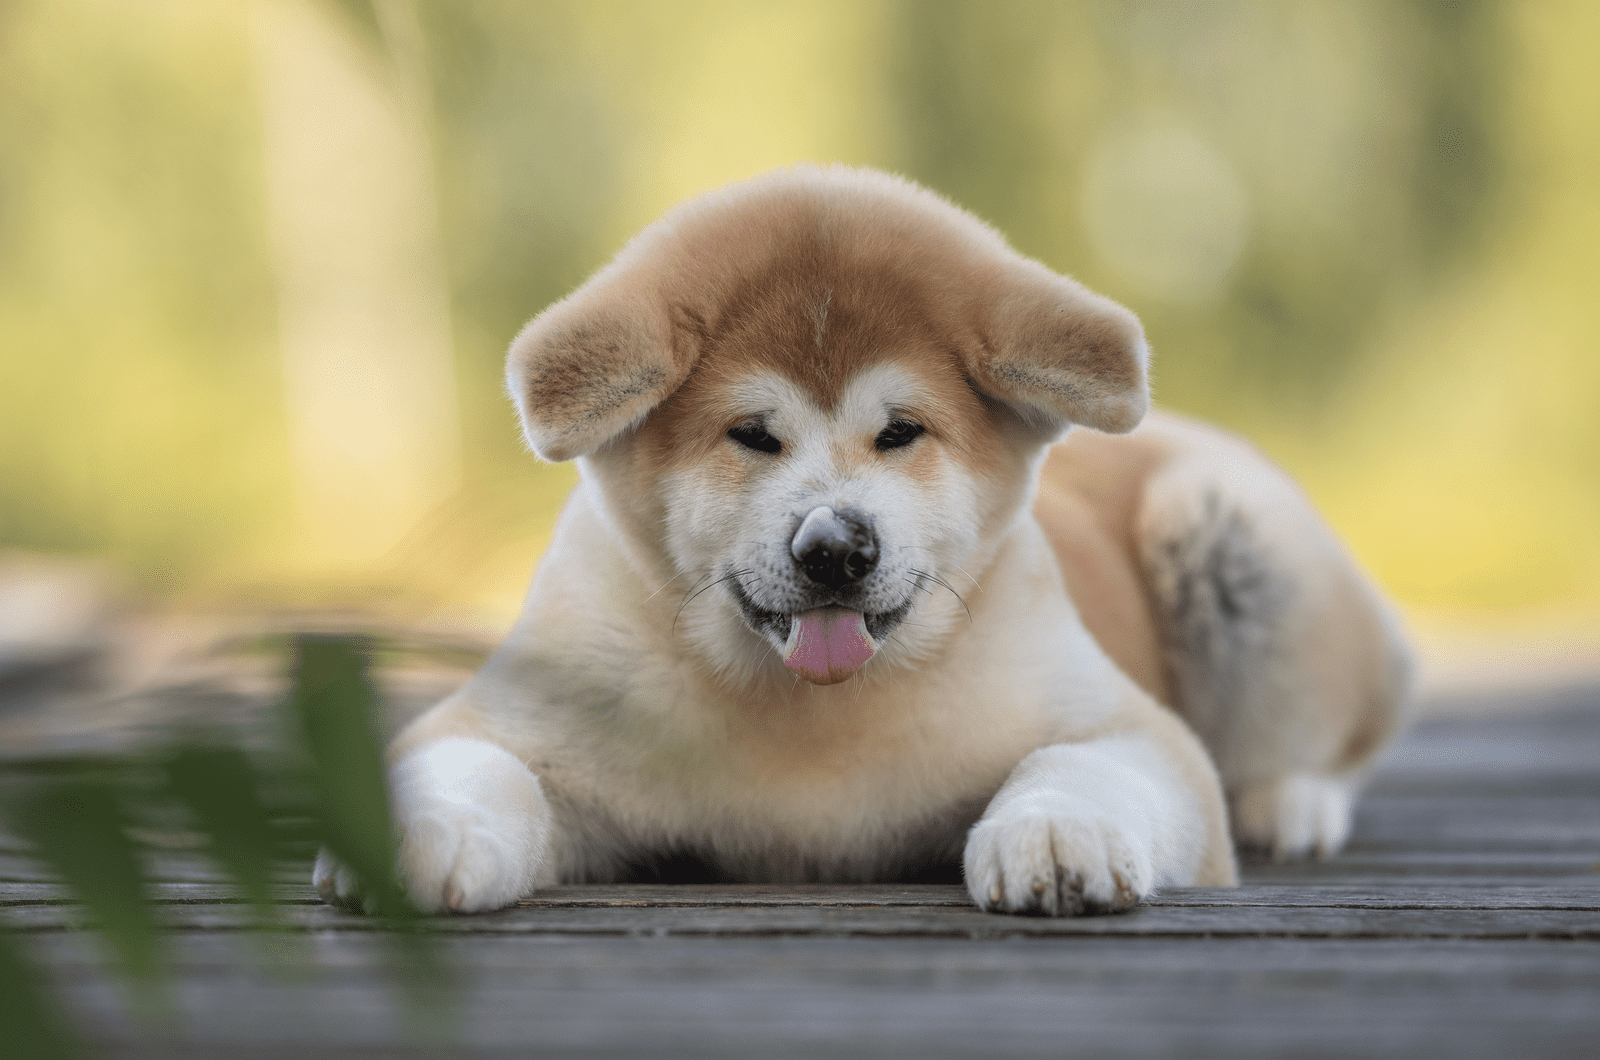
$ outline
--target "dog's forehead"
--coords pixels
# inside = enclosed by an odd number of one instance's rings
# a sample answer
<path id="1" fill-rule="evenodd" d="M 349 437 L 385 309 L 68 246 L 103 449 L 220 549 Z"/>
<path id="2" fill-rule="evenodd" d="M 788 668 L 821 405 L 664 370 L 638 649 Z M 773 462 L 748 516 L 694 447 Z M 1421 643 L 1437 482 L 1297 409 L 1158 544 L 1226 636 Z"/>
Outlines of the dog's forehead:
<path id="1" fill-rule="evenodd" d="M 729 403 L 742 413 L 754 416 L 773 416 L 786 418 L 797 415 L 828 420 L 845 427 L 865 427 L 877 425 L 899 413 L 924 406 L 935 399 L 933 389 L 922 376 L 905 365 L 896 363 L 875 363 L 860 369 L 846 381 L 831 408 L 822 407 L 813 391 L 779 372 L 769 369 L 757 369 L 733 380 L 729 387 Z"/>
<path id="2" fill-rule="evenodd" d="M 719 382 L 765 368 L 808 390 L 820 408 L 833 408 L 859 373 L 878 362 L 910 358 L 930 373 L 954 369 L 959 359 L 956 347 L 965 336 L 947 312 L 939 291 L 905 263 L 797 239 L 769 261 L 718 292 L 713 304 L 695 310 L 704 327 L 697 334 L 697 363 L 691 375 Z"/>

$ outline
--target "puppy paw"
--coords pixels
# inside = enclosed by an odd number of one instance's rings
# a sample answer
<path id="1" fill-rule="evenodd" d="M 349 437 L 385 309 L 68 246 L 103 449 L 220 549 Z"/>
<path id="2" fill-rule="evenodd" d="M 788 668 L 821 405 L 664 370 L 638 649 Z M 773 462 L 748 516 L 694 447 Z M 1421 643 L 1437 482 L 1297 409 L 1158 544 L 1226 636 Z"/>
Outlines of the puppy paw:
<path id="1" fill-rule="evenodd" d="M 399 856 L 402 880 L 413 903 L 421 912 L 478 912 L 508 906 L 530 891 L 543 858 L 544 840 L 530 816 L 500 814 L 476 804 L 437 798 L 418 799 L 406 813 Z"/>
<path id="2" fill-rule="evenodd" d="M 371 913 L 372 909 L 367 906 L 355 875 L 324 847 L 319 850 L 313 869 L 313 884 L 318 894 L 325 902 L 358 912 L 365 911 Z"/>
<path id="3" fill-rule="evenodd" d="M 1297 773 L 1241 791 L 1233 800 L 1233 821 L 1235 840 L 1240 847 L 1268 851 L 1275 860 L 1284 861 L 1313 856 L 1320 859 L 1335 855 L 1347 840 L 1351 825 L 1355 790 L 1349 781 L 1317 774 Z"/>
<path id="4" fill-rule="evenodd" d="M 537 779 L 517 758 L 498 746 L 478 739 L 450 738 L 426 746 L 398 763 L 390 775 L 395 814 L 401 835 L 399 859 L 402 878 L 412 902 L 423 912 L 477 912 L 508 906 L 531 891 L 545 859 L 551 832 L 551 815 Z"/>
<path id="5" fill-rule="evenodd" d="M 391 806 L 400 835 L 397 870 L 413 905 L 421 912 L 477 912 L 508 906 L 532 890 L 545 861 L 551 833 L 551 815 L 537 778 L 516 758 L 498 746 L 477 739 L 451 738 L 430 744 L 399 762 L 390 773 Z M 312 881 L 324 901 L 359 911 L 371 911 L 354 874 L 324 849 L 317 858 Z"/>
<path id="6" fill-rule="evenodd" d="M 1150 844 L 1088 804 L 1078 808 L 1063 799 L 1060 804 L 1009 808 L 1005 813 L 979 821 L 970 832 L 964 855 L 965 876 L 970 895 L 978 906 L 988 911 L 1045 916 L 1068 916 L 1129 910 L 1151 892 L 1154 880 Z"/>

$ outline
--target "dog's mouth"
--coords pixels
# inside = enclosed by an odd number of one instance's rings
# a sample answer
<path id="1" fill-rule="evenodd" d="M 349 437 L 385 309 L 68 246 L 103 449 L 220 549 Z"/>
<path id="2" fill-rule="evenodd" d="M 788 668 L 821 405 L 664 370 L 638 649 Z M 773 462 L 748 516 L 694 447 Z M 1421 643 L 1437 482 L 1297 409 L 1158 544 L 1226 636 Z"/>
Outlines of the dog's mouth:
<path id="1" fill-rule="evenodd" d="M 835 684 L 848 679 L 867 663 L 908 613 L 913 601 L 909 598 L 887 611 L 867 612 L 831 601 L 793 613 L 768 610 L 754 603 L 736 577 L 727 581 L 747 625 L 757 634 L 782 646 L 782 661 L 791 671 L 815 684 Z"/>

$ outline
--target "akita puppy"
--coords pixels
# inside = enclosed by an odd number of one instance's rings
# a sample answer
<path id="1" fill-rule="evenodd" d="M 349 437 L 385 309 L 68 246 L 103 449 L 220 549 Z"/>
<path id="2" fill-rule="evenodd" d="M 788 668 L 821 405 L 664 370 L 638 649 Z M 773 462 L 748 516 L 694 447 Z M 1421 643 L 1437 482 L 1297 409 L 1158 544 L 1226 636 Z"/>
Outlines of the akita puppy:
<path id="1" fill-rule="evenodd" d="M 529 444 L 543 460 L 577 460 L 581 473 L 513 631 L 470 684 L 404 729 L 390 749 L 403 874 L 423 910 L 487 911 L 554 883 L 657 878 L 667 864 L 726 881 L 887 881 L 960 874 L 984 910 L 1055 915 L 1126 909 L 1162 885 L 1229 885 L 1237 881 L 1228 804 L 1237 838 L 1290 857 L 1339 849 L 1363 769 L 1396 727 L 1407 692 L 1407 650 L 1387 609 L 1292 483 L 1245 444 L 1174 417 L 1148 415 L 1147 345 L 1132 313 L 1013 251 L 995 231 L 925 189 L 874 171 L 798 166 L 681 204 L 634 239 L 611 264 L 527 326 L 510 347 L 507 378 Z M 329 900 L 350 899 L 356 881 L 323 856 L 314 879 Z"/>

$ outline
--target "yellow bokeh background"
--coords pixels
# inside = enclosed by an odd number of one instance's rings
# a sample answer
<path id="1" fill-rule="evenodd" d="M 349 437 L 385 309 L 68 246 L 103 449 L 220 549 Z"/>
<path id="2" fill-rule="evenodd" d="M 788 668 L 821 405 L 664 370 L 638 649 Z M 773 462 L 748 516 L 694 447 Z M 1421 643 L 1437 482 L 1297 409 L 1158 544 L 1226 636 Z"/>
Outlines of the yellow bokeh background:
<path id="1" fill-rule="evenodd" d="M 797 160 L 842 161 L 904 172 L 993 221 L 1020 249 L 1124 302 L 1144 317 L 1156 354 L 1157 400 L 1245 432 L 1292 472 L 1423 631 L 1477 630 L 1600 643 L 1600 11 L 1582 0 L 1493 4 L 798 2 L 562 3 L 267 0 L 11 0 L 0 5 L 0 547 L 98 558 L 142 596 L 183 606 L 350 604 L 508 620 L 573 476 L 523 453 L 499 379 L 501 355 L 519 323 L 570 289 L 664 208 L 701 191 Z"/>

